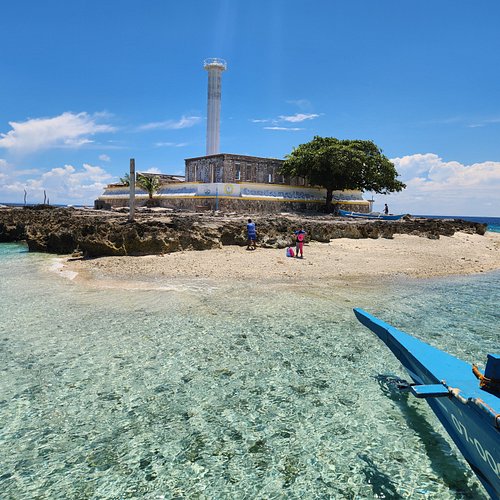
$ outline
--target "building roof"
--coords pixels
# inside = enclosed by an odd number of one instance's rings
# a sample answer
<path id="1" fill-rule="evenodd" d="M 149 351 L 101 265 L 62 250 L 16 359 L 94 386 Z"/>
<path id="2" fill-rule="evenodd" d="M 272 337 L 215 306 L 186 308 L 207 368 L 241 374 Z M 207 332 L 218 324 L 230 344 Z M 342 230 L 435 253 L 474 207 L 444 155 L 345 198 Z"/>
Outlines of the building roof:
<path id="1" fill-rule="evenodd" d="M 259 157 L 255 156 L 245 155 L 226 153 L 218 153 L 213 155 L 205 155 L 197 157 L 187 158 L 186 157 L 185 161 L 192 160 L 197 160 L 206 158 L 227 157 L 236 158 L 244 160 L 246 159 L 251 160 L 265 160 L 269 161 L 270 160 L 274 161 L 283 162 L 283 159 L 264 157 Z"/>

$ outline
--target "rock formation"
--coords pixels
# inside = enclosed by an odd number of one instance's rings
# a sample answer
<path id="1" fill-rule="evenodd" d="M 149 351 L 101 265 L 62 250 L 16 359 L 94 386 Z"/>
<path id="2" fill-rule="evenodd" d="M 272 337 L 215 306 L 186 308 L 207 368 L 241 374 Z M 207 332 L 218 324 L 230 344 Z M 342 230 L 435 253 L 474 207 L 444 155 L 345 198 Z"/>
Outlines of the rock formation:
<path id="1" fill-rule="evenodd" d="M 224 245 L 246 245 L 246 216 L 231 214 L 157 213 L 153 211 L 138 213 L 135 222 L 128 222 L 127 214 L 67 208 L 45 208 L 0 208 L 0 242 L 26 241 L 30 251 L 67 254 L 77 251 L 88 257 L 111 255 L 138 255 L 159 254 L 185 250 L 202 250 L 220 247 Z M 436 239 L 442 236 L 452 236 L 457 230 L 484 235 L 486 225 L 455 219 L 440 220 L 407 217 L 399 221 L 353 220 L 323 215 L 284 215 L 257 215 L 253 217 L 256 223 L 259 246 L 271 248 L 283 248 L 291 244 L 291 236 L 294 230 L 303 225 L 307 232 L 307 240 L 326 242 L 336 238 L 392 238 L 394 234 L 411 234 Z"/>

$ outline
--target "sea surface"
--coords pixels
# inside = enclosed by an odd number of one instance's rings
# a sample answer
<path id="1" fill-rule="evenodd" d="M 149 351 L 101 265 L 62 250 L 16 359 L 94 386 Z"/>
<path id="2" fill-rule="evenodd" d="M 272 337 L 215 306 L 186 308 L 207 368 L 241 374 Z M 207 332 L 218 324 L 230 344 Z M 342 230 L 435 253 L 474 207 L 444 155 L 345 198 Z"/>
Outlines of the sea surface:
<path id="1" fill-rule="evenodd" d="M 430 499 L 486 498 L 485 492 L 424 401 L 400 394 L 391 387 L 388 376 L 407 377 L 398 362 L 383 344 L 356 321 L 351 308 L 360 307 L 438 347 L 483 368 L 487 352 L 499 352 L 500 272 L 474 276 L 418 280 L 405 279 L 331 286 L 305 287 L 269 283 L 218 283 L 202 279 L 169 282 L 163 290 L 156 279 L 150 290 L 100 289 L 62 278 L 54 271 L 54 256 L 29 253 L 21 244 L 0 244 L 0 497 L 4 499 L 183 499 L 415 498 Z"/>

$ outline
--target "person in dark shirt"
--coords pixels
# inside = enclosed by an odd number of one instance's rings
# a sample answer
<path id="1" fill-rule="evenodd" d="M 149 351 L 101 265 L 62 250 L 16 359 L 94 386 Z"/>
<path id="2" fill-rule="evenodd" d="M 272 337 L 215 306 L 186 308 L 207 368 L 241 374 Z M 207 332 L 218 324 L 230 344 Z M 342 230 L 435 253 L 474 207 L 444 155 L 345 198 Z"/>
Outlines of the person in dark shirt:
<path id="1" fill-rule="evenodd" d="M 387 215 L 389 214 L 389 209 L 387 204 L 385 204 L 384 209 L 384 214 Z"/>
<path id="2" fill-rule="evenodd" d="M 255 249 L 256 247 L 256 227 L 254 221 L 253 223 L 251 219 L 248 219 L 247 228 L 247 250 Z"/>

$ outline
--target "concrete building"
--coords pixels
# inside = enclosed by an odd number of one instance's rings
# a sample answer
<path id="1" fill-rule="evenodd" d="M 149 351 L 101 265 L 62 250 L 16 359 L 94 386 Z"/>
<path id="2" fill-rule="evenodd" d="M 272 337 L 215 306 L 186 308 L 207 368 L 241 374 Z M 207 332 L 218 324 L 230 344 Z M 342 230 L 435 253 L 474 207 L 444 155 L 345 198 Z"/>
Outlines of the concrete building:
<path id="1" fill-rule="evenodd" d="M 324 210 L 326 195 L 326 189 L 307 185 L 301 178 L 289 179 L 282 179 L 277 172 L 280 160 L 253 157 L 237 155 L 220 154 L 207 157 L 194 158 L 186 160 L 186 180 L 182 182 L 173 182 L 163 183 L 153 197 L 157 206 L 194 211 L 217 210 L 229 212 L 252 213 L 268 213 L 291 212 L 310 210 Z M 129 205 L 129 187 L 122 184 L 109 184 L 95 203 L 96 208 L 125 207 Z M 339 208 L 364 212 L 369 211 L 369 202 L 364 200 L 360 191 L 334 191 L 333 200 Z M 150 197 L 146 191 L 136 186 L 136 206 L 145 206 Z"/>
<path id="2" fill-rule="evenodd" d="M 159 174 L 146 174 L 160 177 L 161 185 L 154 197 L 156 205 L 175 209 L 198 210 L 215 210 L 250 213 L 270 213 L 312 210 L 323 210 L 326 197 L 326 189 L 309 185 L 304 178 L 298 177 L 291 178 L 282 176 L 279 172 L 284 160 L 243 155 L 221 153 L 219 154 L 185 159 L 185 177 Z M 122 184 L 110 184 L 95 203 L 96 208 L 124 207 L 129 204 L 129 187 Z M 339 208 L 367 213 L 371 209 L 369 201 L 363 200 L 361 191 L 337 191 L 333 193 L 333 201 Z M 138 207 L 148 203 L 148 193 L 137 186 L 136 191 L 136 201 Z"/>
<path id="3" fill-rule="evenodd" d="M 285 184 L 295 186 L 309 186 L 303 178 L 295 178 L 285 177 L 279 173 L 279 169 L 283 165 L 284 161 L 279 159 L 222 153 L 221 154 L 185 159 L 185 180 L 188 182 L 219 182 L 230 183 L 247 182 L 271 184 Z"/>

